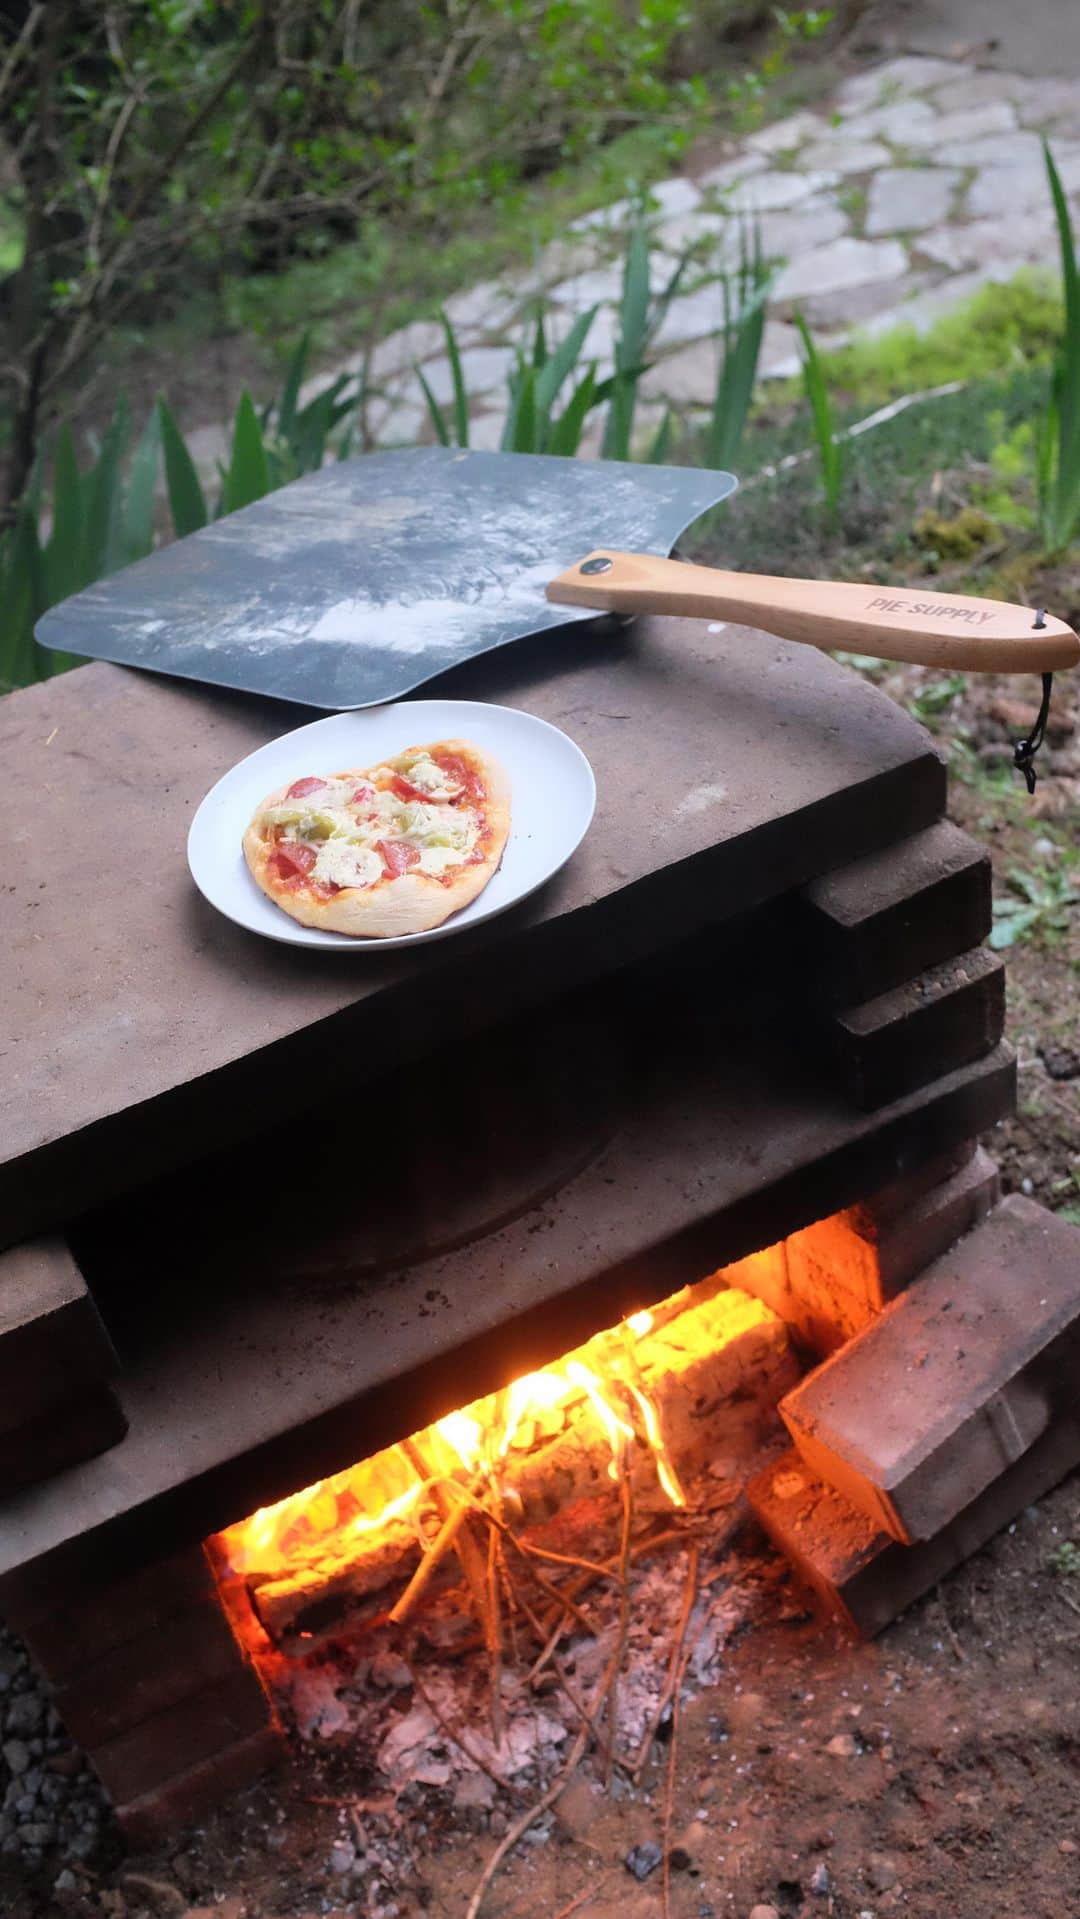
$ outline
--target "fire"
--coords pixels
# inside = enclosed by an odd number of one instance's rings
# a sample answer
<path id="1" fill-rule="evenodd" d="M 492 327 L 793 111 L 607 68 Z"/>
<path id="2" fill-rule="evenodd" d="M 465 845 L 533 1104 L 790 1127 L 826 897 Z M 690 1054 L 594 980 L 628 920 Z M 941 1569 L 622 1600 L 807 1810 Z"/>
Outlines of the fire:
<path id="1" fill-rule="evenodd" d="M 653 1312 L 638 1311 L 550 1367 L 523 1375 L 508 1387 L 446 1415 L 429 1428 L 349 1468 L 262 1509 L 220 1534 L 219 1544 L 234 1572 L 280 1576 L 326 1552 L 346 1552 L 349 1540 L 417 1526 L 422 1495 L 439 1481 L 499 1480 L 515 1452 L 526 1453 L 554 1414 L 560 1418 L 578 1408 L 591 1410 L 610 1454 L 608 1473 L 615 1479 L 636 1440 L 648 1448 L 660 1487 L 674 1508 L 686 1506 L 685 1496 L 665 1444 L 658 1411 L 643 1386 L 636 1348 L 656 1324 Z"/>

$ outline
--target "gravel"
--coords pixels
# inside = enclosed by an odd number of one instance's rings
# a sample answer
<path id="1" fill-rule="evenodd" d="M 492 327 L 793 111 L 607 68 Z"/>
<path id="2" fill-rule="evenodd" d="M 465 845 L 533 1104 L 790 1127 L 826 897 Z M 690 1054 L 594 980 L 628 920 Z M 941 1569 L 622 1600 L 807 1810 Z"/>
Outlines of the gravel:
<path id="1" fill-rule="evenodd" d="M 108 1800 L 82 1754 L 73 1746 L 50 1702 L 48 1691 L 20 1641 L 0 1622 L 0 1853 L 18 1857 L 28 1869 L 48 1868 L 59 1891 L 72 1889 L 71 1865 L 89 1862 L 98 1851 L 109 1814 Z"/>

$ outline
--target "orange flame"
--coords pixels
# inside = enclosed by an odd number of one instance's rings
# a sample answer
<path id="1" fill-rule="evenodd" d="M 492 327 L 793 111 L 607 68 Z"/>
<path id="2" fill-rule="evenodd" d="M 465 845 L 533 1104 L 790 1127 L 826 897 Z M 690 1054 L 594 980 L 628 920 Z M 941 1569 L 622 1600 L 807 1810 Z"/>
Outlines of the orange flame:
<path id="1" fill-rule="evenodd" d="M 637 1368 L 632 1349 L 654 1329 L 654 1314 L 640 1310 L 551 1367 L 519 1377 L 507 1388 L 449 1414 L 405 1445 L 395 1445 L 354 1466 L 261 1509 L 218 1536 L 233 1571 L 275 1578 L 328 1552 L 347 1556 L 349 1543 L 385 1530 L 390 1535 L 416 1526 L 419 1502 L 427 1482 L 417 1466 L 436 1456 L 468 1474 L 494 1475 L 506 1469 L 514 1451 L 527 1452 L 551 1415 L 566 1414 L 576 1406 L 590 1406 L 610 1449 L 609 1475 L 616 1479 L 628 1449 L 639 1434 L 650 1450 L 660 1487 L 674 1507 L 687 1503 L 666 1447 L 657 1410 L 640 1383 L 626 1376 Z"/>

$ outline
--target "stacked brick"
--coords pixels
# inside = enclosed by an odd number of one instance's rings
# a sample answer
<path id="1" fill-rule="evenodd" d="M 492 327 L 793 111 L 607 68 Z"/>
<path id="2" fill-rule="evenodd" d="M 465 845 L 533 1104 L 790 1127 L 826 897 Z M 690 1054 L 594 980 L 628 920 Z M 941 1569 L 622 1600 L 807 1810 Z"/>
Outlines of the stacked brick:
<path id="1" fill-rule="evenodd" d="M 861 1632 L 874 1633 L 1080 1462 L 1080 1230 L 1015 1194 L 992 1208 L 981 1223 L 801 1382 L 779 1407 L 795 1448 L 751 1483 L 749 1500 L 761 1523 L 830 1607 Z"/>
<path id="2" fill-rule="evenodd" d="M 205 1552 L 196 1545 L 123 1576 L 94 1583 L 81 1574 L 68 1597 L 57 1599 L 56 1582 L 8 1582 L 3 1597 L 8 1622 L 29 1640 L 67 1730 L 85 1749 L 114 1803 L 120 1825 L 134 1846 L 147 1846 L 202 1815 L 226 1795 L 248 1784 L 279 1757 L 280 1740 L 262 1684 L 224 1609 Z"/>
<path id="3" fill-rule="evenodd" d="M 991 876 L 988 856 L 972 839 L 944 820 L 891 848 L 872 854 L 810 884 L 801 895 L 802 923 L 826 1040 L 843 1085 L 862 1110 L 874 1110 L 986 1054 L 1001 1038 L 1004 1024 L 1004 969 L 1000 960 L 981 946 L 991 923 Z"/>
<path id="4" fill-rule="evenodd" d="M 119 1365 L 116 1354 L 79 1269 L 63 1239 L 49 1236 L 0 1252 L 0 1495 L 10 1493 L 103 1451 L 122 1440 L 128 1425 L 110 1382 Z"/>

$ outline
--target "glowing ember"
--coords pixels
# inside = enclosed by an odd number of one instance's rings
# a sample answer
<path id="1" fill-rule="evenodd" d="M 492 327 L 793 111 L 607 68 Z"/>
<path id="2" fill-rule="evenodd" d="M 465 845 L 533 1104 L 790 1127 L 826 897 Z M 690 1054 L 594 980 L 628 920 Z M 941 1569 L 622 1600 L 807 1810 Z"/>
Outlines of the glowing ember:
<path id="1" fill-rule="evenodd" d="M 551 1367 L 524 1375 L 505 1388 L 446 1416 L 425 1431 L 253 1514 L 218 1536 L 225 1557 L 235 1572 L 274 1577 L 310 1563 L 325 1553 L 347 1553 L 348 1542 L 382 1532 L 407 1538 L 414 1534 L 421 1496 L 438 1482 L 462 1482 L 477 1476 L 496 1481 L 512 1464 L 512 1454 L 527 1452 L 552 1416 L 591 1409 L 600 1435 L 610 1452 L 608 1472 L 616 1480 L 635 1440 L 648 1448 L 662 1492 L 675 1508 L 687 1503 L 665 1443 L 658 1412 L 643 1382 L 637 1347 L 656 1325 L 655 1314 L 641 1310 Z"/>

